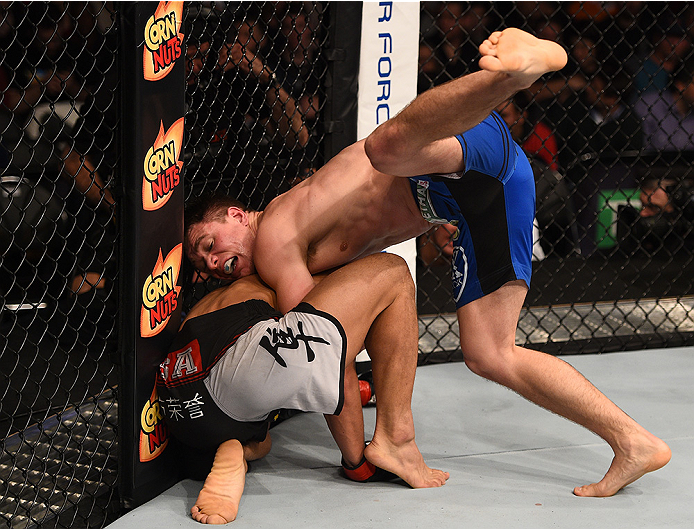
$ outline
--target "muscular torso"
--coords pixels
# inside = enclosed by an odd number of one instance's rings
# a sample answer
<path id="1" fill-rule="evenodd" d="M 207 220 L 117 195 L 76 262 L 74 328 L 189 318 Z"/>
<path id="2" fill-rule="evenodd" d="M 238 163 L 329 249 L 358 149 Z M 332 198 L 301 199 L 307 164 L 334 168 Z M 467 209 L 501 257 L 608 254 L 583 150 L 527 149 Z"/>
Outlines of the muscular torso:
<path id="1" fill-rule="evenodd" d="M 306 264 L 311 274 L 327 270 L 381 250 L 425 232 L 430 226 L 422 217 L 412 195 L 408 179 L 376 172 L 365 155 L 363 141 L 350 146 L 329 162 L 315 175 L 272 201 L 265 210 L 258 234 L 259 242 L 270 233 L 280 236 L 286 245 L 299 245 L 302 255 L 306 255 Z"/>

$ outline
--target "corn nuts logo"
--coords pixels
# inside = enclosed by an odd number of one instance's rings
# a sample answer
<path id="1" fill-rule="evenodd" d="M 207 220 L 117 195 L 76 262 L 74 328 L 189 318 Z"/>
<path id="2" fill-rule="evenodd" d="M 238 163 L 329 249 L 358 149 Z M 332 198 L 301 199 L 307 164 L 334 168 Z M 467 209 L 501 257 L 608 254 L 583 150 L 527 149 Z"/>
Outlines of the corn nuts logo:
<path id="1" fill-rule="evenodd" d="M 165 133 L 163 123 L 160 124 L 160 131 L 152 147 L 149 148 L 144 161 L 144 172 L 142 192 L 142 203 L 144 211 L 152 211 L 161 208 L 171 197 L 175 188 L 180 184 L 180 178 L 183 162 L 179 160 L 182 146 L 184 129 L 184 118 L 180 118 Z"/>
<path id="2" fill-rule="evenodd" d="M 159 456 L 164 450 L 168 442 L 168 430 L 164 421 L 164 416 L 162 408 L 159 401 L 155 386 L 150 398 L 145 404 L 141 412 L 141 425 L 139 449 L 139 458 L 141 462 L 147 462 L 152 460 Z"/>
<path id="3" fill-rule="evenodd" d="M 143 54 L 143 71 L 144 79 L 150 81 L 162 80 L 171 70 L 176 61 L 182 54 L 182 44 L 184 36 L 180 31 L 182 19 L 183 2 L 160 2 L 153 16 L 150 17 L 146 24 L 144 33 L 145 47 Z"/>
<path id="4" fill-rule="evenodd" d="M 146 278 L 142 291 L 142 303 L 140 323 L 140 332 L 142 337 L 146 338 L 155 336 L 165 328 L 171 316 L 177 308 L 179 294 L 182 288 L 176 285 L 180 270 L 182 255 L 182 244 L 178 244 L 167 256 L 164 261 L 160 248 L 158 260 L 151 275 Z"/>

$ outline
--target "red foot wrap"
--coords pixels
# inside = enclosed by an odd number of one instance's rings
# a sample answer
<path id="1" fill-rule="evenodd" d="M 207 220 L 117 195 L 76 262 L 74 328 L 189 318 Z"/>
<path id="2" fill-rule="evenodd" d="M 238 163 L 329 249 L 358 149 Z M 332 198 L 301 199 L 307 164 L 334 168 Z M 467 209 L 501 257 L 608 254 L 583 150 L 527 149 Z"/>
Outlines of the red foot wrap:
<path id="1" fill-rule="evenodd" d="M 354 481 L 360 482 L 364 482 L 371 478 L 376 473 L 376 467 L 363 457 L 360 463 L 354 467 L 347 466 L 343 458 L 341 462 L 343 470 L 346 477 Z"/>
<path id="2" fill-rule="evenodd" d="M 359 380 L 359 386 L 361 401 L 362 406 L 366 406 L 369 402 L 372 396 L 372 389 L 371 385 L 368 381 L 364 380 Z"/>

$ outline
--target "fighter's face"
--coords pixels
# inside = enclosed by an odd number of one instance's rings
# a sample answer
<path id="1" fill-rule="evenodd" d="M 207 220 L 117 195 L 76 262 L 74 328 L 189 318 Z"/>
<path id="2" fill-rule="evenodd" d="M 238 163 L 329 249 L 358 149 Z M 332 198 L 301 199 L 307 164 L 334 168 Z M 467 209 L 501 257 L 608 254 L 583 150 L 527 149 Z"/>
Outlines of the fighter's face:
<path id="1" fill-rule="evenodd" d="M 247 217 L 227 215 L 223 222 L 218 221 L 206 222 L 194 225 L 190 230 L 187 245 L 188 256 L 194 266 L 200 271 L 220 279 L 233 280 L 255 273 L 252 257 L 253 234 L 248 226 Z"/>

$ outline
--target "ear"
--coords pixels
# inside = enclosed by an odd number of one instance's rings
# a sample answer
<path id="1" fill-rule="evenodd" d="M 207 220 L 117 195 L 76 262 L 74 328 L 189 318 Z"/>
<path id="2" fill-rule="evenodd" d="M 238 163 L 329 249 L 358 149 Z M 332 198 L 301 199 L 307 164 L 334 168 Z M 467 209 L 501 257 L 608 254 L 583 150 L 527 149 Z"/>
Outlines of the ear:
<path id="1" fill-rule="evenodd" d="M 228 220 L 232 220 L 240 223 L 243 225 L 248 225 L 248 217 L 247 212 L 237 207 L 232 206 L 228 208 L 227 212 L 227 216 Z"/>

